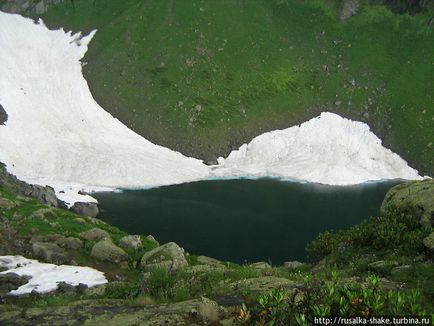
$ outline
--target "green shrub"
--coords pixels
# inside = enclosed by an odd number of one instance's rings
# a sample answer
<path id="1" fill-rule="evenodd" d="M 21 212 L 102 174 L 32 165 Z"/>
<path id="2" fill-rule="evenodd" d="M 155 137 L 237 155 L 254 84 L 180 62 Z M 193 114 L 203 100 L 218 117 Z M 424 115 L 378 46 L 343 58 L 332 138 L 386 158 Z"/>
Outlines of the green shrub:
<path id="1" fill-rule="evenodd" d="M 294 291 L 289 292 L 281 289 L 272 289 L 254 298 L 247 298 L 242 305 L 237 321 L 239 325 L 312 325 L 314 317 L 328 317 L 332 316 L 353 317 L 369 317 L 381 315 L 391 315 L 404 314 L 421 316 L 426 314 L 421 303 L 421 294 L 419 290 L 414 289 L 410 291 L 400 290 L 387 290 L 383 288 L 379 277 L 370 274 L 363 284 L 358 283 L 344 284 L 339 281 L 339 276 L 336 272 L 331 275 L 332 282 L 326 282 L 308 278 L 303 286 Z"/>
<path id="2" fill-rule="evenodd" d="M 165 268 L 161 267 L 157 267 L 151 272 L 146 284 L 147 289 L 150 295 L 154 296 L 153 297 L 166 300 L 173 295 L 171 291 L 175 283 L 175 278 L 171 275 L 169 273 Z"/>
<path id="3" fill-rule="evenodd" d="M 405 254 L 415 253 L 423 248 L 423 239 L 428 235 L 429 231 L 423 230 L 420 224 L 412 216 L 394 213 L 383 216 L 371 218 L 347 230 L 343 230 L 335 232 L 326 231 L 318 236 L 317 238 L 307 245 L 306 250 L 313 259 L 321 259 L 332 253 L 339 255 L 339 254 L 348 256 L 348 252 L 353 251 L 363 252 L 363 249 L 368 249 L 372 251 L 390 250 Z"/>

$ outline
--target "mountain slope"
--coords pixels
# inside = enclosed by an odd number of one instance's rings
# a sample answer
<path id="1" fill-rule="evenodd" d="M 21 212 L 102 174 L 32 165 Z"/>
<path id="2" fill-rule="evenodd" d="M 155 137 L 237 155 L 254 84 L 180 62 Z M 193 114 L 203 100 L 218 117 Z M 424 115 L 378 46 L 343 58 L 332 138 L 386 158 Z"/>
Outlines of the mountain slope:
<path id="1" fill-rule="evenodd" d="M 391 149 L 401 155 L 424 174 L 434 174 L 434 149 L 432 133 L 434 125 L 434 29 L 428 26 L 429 13 L 412 17 L 395 15 L 379 7 L 362 7 L 362 13 L 343 24 L 337 20 L 334 12 L 321 1 L 214 1 L 189 0 L 185 1 L 110 1 L 75 1 L 75 8 L 68 2 L 54 7 L 43 17 L 49 26 L 88 31 L 97 27 L 98 31 L 85 58 L 84 74 L 98 103 L 132 129 L 153 142 L 180 151 L 184 154 L 212 161 L 264 131 L 291 126 L 314 116 L 325 109 L 353 119 L 366 121 Z"/>

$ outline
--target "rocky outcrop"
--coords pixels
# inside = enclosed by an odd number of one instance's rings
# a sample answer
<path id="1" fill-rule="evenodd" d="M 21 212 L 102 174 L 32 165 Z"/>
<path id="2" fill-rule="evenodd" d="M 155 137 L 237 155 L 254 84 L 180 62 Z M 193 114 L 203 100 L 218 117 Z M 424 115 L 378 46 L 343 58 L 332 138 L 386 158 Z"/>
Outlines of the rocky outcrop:
<path id="1" fill-rule="evenodd" d="M 7 295 L 10 291 L 15 290 L 28 282 L 28 278 L 24 276 L 20 276 L 14 273 L 8 273 L 6 274 L 1 274 L 0 277 L 0 297 L 3 296 Z"/>
<path id="2" fill-rule="evenodd" d="M 142 243 L 140 235 L 129 235 L 120 239 L 119 244 L 120 247 L 126 250 L 137 251 L 139 251 L 142 247 Z"/>
<path id="3" fill-rule="evenodd" d="M 65 250 L 61 248 L 55 243 L 35 242 L 32 247 L 34 257 L 44 262 L 58 264 L 68 264 L 72 260 L 68 256 Z"/>
<path id="4" fill-rule="evenodd" d="M 48 309 L 47 308 L 31 307 L 21 308 L 17 306 L 10 310 L 0 313 L 0 325 L 73 325 L 78 323 L 82 324 L 97 325 L 218 325 L 218 320 L 224 319 L 228 312 L 224 308 L 219 306 L 215 301 L 202 297 L 203 298 L 169 304 L 145 305 L 139 303 L 129 304 L 130 303 L 111 301 L 103 302 L 95 300 L 86 300 L 70 306 L 60 306 Z M 232 325 L 235 324 L 231 322 L 226 325 Z"/>
<path id="5" fill-rule="evenodd" d="M 0 1 L 0 9 L 5 12 L 14 13 L 24 14 L 28 15 L 37 14 L 41 14 L 45 13 L 48 9 L 50 5 L 60 4 L 65 0 L 6 0 L 4 1 Z"/>
<path id="6" fill-rule="evenodd" d="M 151 271 L 155 269 L 160 267 L 165 268 L 168 272 L 172 273 L 176 272 L 180 268 L 188 266 L 187 260 L 184 255 L 184 250 L 175 243 L 174 242 L 170 242 L 154 249 L 144 254 L 140 263 L 140 268 L 146 271 Z"/>
<path id="7" fill-rule="evenodd" d="M 434 224 L 434 180 L 428 178 L 427 180 L 410 182 L 398 185 L 389 190 L 385 197 L 381 206 L 381 214 L 383 215 L 395 212 L 411 215 L 420 222 L 423 227 L 430 229 Z"/>
<path id="8" fill-rule="evenodd" d="M 128 254 L 123 250 L 117 246 L 109 239 L 105 238 L 94 245 L 91 251 L 91 257 L 98 259 L 102 261 L 105 261 L 113 263 L 119 263 L 128 261 Z"/>
<path id="9" fill-rule="evenodd" d="M 67 205 L 56 197 L 54 189 L 50 186 L 32 185 L 17 179 L 15 176 L 6 171 L 4 164 L 0 163 L 0 184 L 10 191 L 18 195 L 34 198 L 42 203 L 55 207 L 67 209 Z"/>
<path id="10" fill-rule="evenodd" d="M 79 234 L 79 237 L 84 240 L 93 241 L 99 241 L 106 238 L 110 238 L 110 234 L 104 230 L 103 230 L 99 228 L 94 228 L 87 231 L 85 231 Z"/>
<path id="11" fill-rule="evenodd" d="M 93 202 L 75 202 L 71 208 L 69 209 L 73 212 L 79 215 L 86 216 L 94 218 L 99 214 L 99 210 L 97 204 Z"/>
<path id="12" fill-rule="evenodd" d="M 205 265 L 217 267 L 225 267 L 225 264 L 222 262 L 214 258 L 205 256 L 198 256 L 197 259 L 198 262 Z"/>
<path id="13" fill-rule="evenodd" d="M 250 266 L 256 269 L 268 269 L 272 268 L 270 264 L 266 262 L 257 262 L 250 265 Z"/>
<path id="14" fill-rule="evenodd" d="M 8 116 L 2 105 L 0 103 L 0 125 L 4 125 L 7 120 L 8 120 Z"/>
<path id="15" fill-rule="evenodd" d="M 288 261 L 283 263 L 283 267 L 289 269 L 293 269 L 298 268 L 304 265 L 304 264 L 298 261 Z"/>
<path id="16" fill-rule="evenodd" d="M 341 6 L 339 10 L 339 19 L 343 21 L 344 21 L 357 14 L 359 9 L 359 0 L 346 0 L 342 1 Z"/>

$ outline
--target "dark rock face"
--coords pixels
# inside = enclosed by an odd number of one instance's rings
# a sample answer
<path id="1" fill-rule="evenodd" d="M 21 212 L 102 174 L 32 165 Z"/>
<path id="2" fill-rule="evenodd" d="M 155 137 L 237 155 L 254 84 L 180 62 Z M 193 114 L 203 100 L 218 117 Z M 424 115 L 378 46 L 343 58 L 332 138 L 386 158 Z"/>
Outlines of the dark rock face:
<path id="1" fill-rule="evenodd" d="M 0 125 L 4 125 L 7 120 L 8 120 L 8 116 L 2 105 L 0 103 Z"/>
<path id="2" fill-rule="evenodd" d="M 88 202 L 77 202 L 69 209 L 73 212 L 83 216 L 87 216 L 95 218 L 98 215 L 99 211 L 98 207 L 96 203 Z"/>
<path id="3" fill-rule="evenodd" d="M 21 286 L 27 283 L 28 283 L 28 279 L 24 276 L 20 276 L 14 273 L 8 273 L 0 275 L 0 295 L 7 295 L 7 293 L 13 290 L 15 290 Z"/>
<path id="4" fill-rule="evenodd" d="M 7 0 L 3 2 L 5 3 L 0 2 L 1 7 L 0 8 L 2 11 L 11 13 L 28 14 L 41 14 L 45 13 L 50 5 L 60 4 L 65 0 Z"/>
<path id="5" fill-rule="evenodd" d="M 53 188 L 48 186 L 32 185 L 17 179 L 15 176 L 6 171 L 5 166 L 0 162 L 0 184 L 14 193 L 22 196 L 31 197 L 43 203 L 54 207 L 67 209 L 67 205 L 56 197 L 55 192 Z"/>

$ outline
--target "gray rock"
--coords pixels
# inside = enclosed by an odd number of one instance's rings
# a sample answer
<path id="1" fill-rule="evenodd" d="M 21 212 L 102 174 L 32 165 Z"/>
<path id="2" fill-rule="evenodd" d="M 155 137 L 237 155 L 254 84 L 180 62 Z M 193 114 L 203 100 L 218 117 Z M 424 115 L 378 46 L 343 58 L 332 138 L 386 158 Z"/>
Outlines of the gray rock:
<path id="1" fill-rule="evenodd" d="M 216 259 L 210 257 L 204 256 L 198 256 L 197 259 L 200 264 L 201 264 L 218 267 L 224 267 L 225 265 L 224 263 Z"/>
<path id="2" fill-rule="evenodd" d="M 140 265 L 141 269 L 146 271 L 150 271 L 158 267 L 163 267 L 169 272 L 174 273 L 180 268 L 188 266 L 188 263 L 184 255 L 184 250 L 175 243 L 174 242 L 170 242 L 154 249 L 144 254 L 141 260 Z"/>
<path id="3" fill-rule="evenodd" d="M 344 21 L 357 14 L 359 9 L 359 0 L 343 0 L 339 11 L 339 19 L 343 21 Z"/>
<path id="4" fill-rule="evenodd" d="M 142 248 L 142 243 L 140 235 L 129 235 L 120 239 L 119 244 L 120 247 L 126 250 L 138 251 L 139 250 Z"/>
<path id="5" fill-rule="evenodd" d="M 63 248 L 72 249 L 78 249 L 83 247 L 83 241 L 80 240 L 80 239 L 72 237 L 60 237 L 56 242 L 56 244 Z"/>
<path id="6" fill-rule="evenodd" d="M 430 179 L 425 180 L 409 182 L 395 186 L 387 192 L 380 209 L 382 215 L 396 212 L 410 215 L 426 229 L 430 230 L 434 223 L 434 180 Z"/>
<path id="7" fill-rule="evenodd" d="M 104 230 L 103 230 L 99 228 L 94 228 L 87 231 L 81 232 L 79 235 L 80 238 L 84 240 L 93 241 L 99 241 L 105 238 L 110 238 L 110 234 Z"/>
<path id="8" fill-rule="evenodd" d="M 91 251 L 91 257 L 104 261 L 115 263 L 119 263 L 128 261 L 128 254 L 122 249 L 117 246 L 109 239 L 105 238 L 94 245 Z"/>
<path id="9" fill-rule="evenodd" d="M 431 234 L 426 237 L 423 241 L 424 246 L 432 253 L 434 253 L 434 232 L 431 233 Z"/>
<path id="10" fill-rule="evenodd" d="M 36 242 L 32 244 L 32 249 L 34 257 L 41 260 L 45 262 L 59 264 L 65 264 L 70 262 L 70 258 L 64 249 L 60 248 L 57 244 L 53 243 Z"/>
<path id="11" fill-rule="evenodd" d="M 285 262 L 283 263 L 283 267 L 290 269 L 293 269 L 298 268 L 304 265 L 305 264 L 298 261 L 288 261 L 290 262 Z"/>
<path id="12" fill-rule="evenodd" d="M 25 284 L 28 283 L 28 277 L 22 276 L 17 275 L 19 274 L 11 273 L 7 273 L 5 274 L 1 274 L 0 277 L 0 296 L 2 296 L 7 295 L 10 291 L 15 290 L 20 287 L 20 286 Z"/>
<path id="13" fill-rule="evenodd" d="M 151 235 L 148 235 L 146 238 L 152 242 L 153 242 L 158 246 L 160 246 L 159 242 Z"/>
<path id="14" fill-rule="evenodd" d="M 8 120 L 8 116 L 6 112 L 0 103 L 0 125 L 4 125 L 7 120 Z"/>
<path id="15" fill-rule="evenodd" d="M 411 270 L 411 266 L 409 265 L 401 265 L 403 266 L 394 267 L 391 271 L 391 275 L 394 277 L 398 277 L 404 275 L 410 270 Z"/>
<path id="16" fill-rule="evenodd" d="M 388 261 L 382 260 L 378 260 L 380 261 L 371 262 L 373 263 L 368 264 L 368 268 L 371 270 L 376 272 L 380 274 L 386 274 L 391 271 L 392 268 L 398 264 L 395 262 Z"/>
<path id="17" fill-rule="evenodd" d="M 49 6 L 61 3 L 65 0 L 6 0 L 4 1 L 0 1 L 0 9 L 5 12 L 14 13 L 24 14 L 28 15 L 33 14 L 43 14 L 48 10 Z"/>
<path id="18" fill-rule="evenodd" d="M 73 204 L 73 206 L 69 209 L 73 212 L 80 215 L 84 216 L 88 216 L 94 218 L 98 215 L 99 211 L 97 204 L 92 202 L 77 202 Z"/>
<path id="19" fill-rule="evenodd" d="M 269 263 L 265 262 L 257 262 L 250 265 L 250 266 L 256 269 L 271 269 L 272 267 Z"/>
<path id="20" fill-rule="evenodd" d="M 67 208 L 66 204 L 58 199 L 55 195 L 54 189 L 48 186 L 32 185 L 19 180 L 13 175 L 7 172 L 6 168 L 4 164 L 0 163 L 0 184 L 10 191 L 17 195 L 33 198 L 45 204 L 60 208 Z"/>

